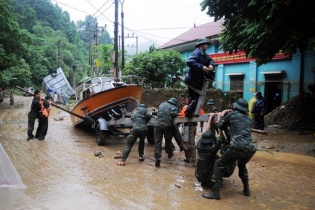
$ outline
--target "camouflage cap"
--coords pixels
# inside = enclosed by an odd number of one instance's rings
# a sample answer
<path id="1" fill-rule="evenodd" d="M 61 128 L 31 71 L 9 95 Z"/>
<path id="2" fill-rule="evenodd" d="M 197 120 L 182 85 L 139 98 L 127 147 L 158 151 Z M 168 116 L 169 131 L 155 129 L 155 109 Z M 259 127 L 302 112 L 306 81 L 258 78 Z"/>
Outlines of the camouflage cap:
<path id="1" fill-rule="evenodd" d="M 196 44 L 195 45 L 196 48 L 203 44 L 207 44 L 210 45 L 210 44 L 209 40 L 203 37 L 203 38 L 198 39 Z"/>
<path id="2" fill-rule="evenodd" d="M 177 106 L 178 101 L 177 100 L 176 98 L 171 98 L 166 102 L 168 102 L 176 106 Z"/>
<path id="3" fill-rule="evenodd" d="M 204 143 L 205 144 L 213 142 L 215 139 L 215 134 L 214 136 L 213 132 L 209 131 L 205 131 L 202 135 L 203 136 L 199 139 L 200 143 Z"/>
<path id="4" fill-rule="evenodd" d="M 239 110 L 244 112 L 248 112 L 248 103 L 247 101 L 243 99 L 240 99 L 234 103 L 233 104 L 234 107 Z"/>
<path id="5" fill-rule="evenodd" d="M 207 105 L 214 105 L 215 103 L 214 99 L 209 99 L 209 102 L 208 100 Z"/>

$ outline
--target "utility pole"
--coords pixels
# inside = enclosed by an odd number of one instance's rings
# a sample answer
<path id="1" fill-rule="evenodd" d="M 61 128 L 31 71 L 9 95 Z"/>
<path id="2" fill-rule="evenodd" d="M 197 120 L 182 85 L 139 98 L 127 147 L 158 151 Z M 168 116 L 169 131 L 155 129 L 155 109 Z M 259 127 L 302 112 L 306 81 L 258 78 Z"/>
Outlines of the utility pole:
<path id="1" fill-rule="evenodd" d="M 123 6 L 124 0 L 121 0 L 121 31 L 122 29 L 121 33 L 122 35 L 121 38 L 122 36 L 121 42 L 122 56 L 121 67 L 123 71 L 125 63 L 124 47 L 124 38 L 125 40 L 124 35 L 124 17 Z"/>
<path id="2" fill-rule="evenodd" d="M 118 0 L 115 0 L 115 14 L 114 31 L 114 44 L 115 58 L 114 65 L 116 77 L 117 79 L 119 76 L 118 59 Z"/>
<path id="3" fill-rule="evenodd" d="M 61 47 L 61 42 L 59 38 L 58 45 L 58 53 L 57 57 L 58 61 L 58 69 L 60 66 L 60 61 Z"/>
<path id="4" fill-rule="evenodd" d="M 134 36 L 134 32 L 131 37 L 130 35 L 129 37 L 129 32 L 128 35 L 124 38 L 135 38 L 136 40 L 136 54 L 138 54 L 138 36 Z M 133 44 L 132 47 L 133 49 Z"/>
<path id="5" fill-rule="evenodd" d="M 73 69 L 72 74 L 72 87 L 75 91 L 76 87 L 76 65 L 74 65 L 76 64 L 72 65 L 72 71 Z"/>
<path id="6" fill-rule="evenodd" d="M 87 26 L 86 31 L 89 31 L 89 63 L 92 69 L 93 74 L 91 75 L 94 76 L 99 76 L 99 68 L 98 70 L 99 65 L 96 65 L 95 60 L 98 56 L 97 45 L 98 47 L 98 34 L 100 30 L 99 29 L 105 30 L 104 29 L 106 28 L 106 24 L 104 27 L 100 26 L 99 27 L 97 22 L 94 26 L 89 24 L 88 23 L 88 28 Z M 92 53 L 93 43 L 91 36 L 92 37 L 93 37 L 95 47 L 93 52 Z M 92 33 L 92 36 L 91 35 Z"/>

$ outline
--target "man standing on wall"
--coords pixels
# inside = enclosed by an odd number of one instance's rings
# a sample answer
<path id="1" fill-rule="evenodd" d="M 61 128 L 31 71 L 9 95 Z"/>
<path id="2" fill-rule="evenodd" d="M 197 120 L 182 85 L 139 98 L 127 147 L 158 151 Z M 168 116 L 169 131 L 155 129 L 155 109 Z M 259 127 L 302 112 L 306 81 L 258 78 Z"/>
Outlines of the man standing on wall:
<path id="1" fill-rule="evenodd" d="M 190 57 L 188 58 L 187 63 L 189 70 L 184 80 L 184 81 L 192 87 L 198 90 L 202 89 L 204 77 L 208 78 L 209 79 L 214 80 L 215 72 L 214 62 L 206 53 L 207 48 L 209 47 L 210 43 L 206 38 L 200 38 L 197 42 L 195 46 L 196 48 Z M 189 93 L 189 97 L 191 101 L 186 110 L 185 116 L 192 116 L 193 113 L 196 107 L 199 94 L 192 89 L 193 88 L 188 88 Z"/>

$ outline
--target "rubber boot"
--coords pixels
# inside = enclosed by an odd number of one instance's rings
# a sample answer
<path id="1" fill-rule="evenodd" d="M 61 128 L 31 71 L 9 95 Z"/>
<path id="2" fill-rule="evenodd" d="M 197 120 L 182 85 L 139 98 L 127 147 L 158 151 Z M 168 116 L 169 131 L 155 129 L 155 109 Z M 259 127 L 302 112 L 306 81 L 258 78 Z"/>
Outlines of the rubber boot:
<path id="1" fill-rule="evenodd" d="M 185 116 L 188 117 L 193 116 L 195 110 L 197 105 L 197 100 L 192 100 L 190 104 L 189 105 L 188 104 L 185 112 Z"/>
<path id="2" fill-rule="evenodd" d="M 220 200 L 220 187 L 219 183 L 215 183 L 212 188 L 212 192 L 206 193 L 207 194 L 202 194 L 203 197 L 209 199 L 213 199 Z"/>
<path id="3" fill-rule="evenodd" d="M 160 159 L 156 159 L 155 166 L 156 167 L 160 167 L 161 160 Z"/>
<path id="4" fill-rule="evenodd" d="M 250 196 L 250 191 L 248 181 L 243 181 L 243 192 L 245 196 Z"/>

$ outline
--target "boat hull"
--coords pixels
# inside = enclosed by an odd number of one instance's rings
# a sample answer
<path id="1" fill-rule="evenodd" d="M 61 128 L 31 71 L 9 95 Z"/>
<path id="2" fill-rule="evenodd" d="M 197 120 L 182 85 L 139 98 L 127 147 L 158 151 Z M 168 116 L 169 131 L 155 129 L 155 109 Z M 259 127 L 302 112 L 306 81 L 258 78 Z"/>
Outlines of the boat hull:
<path id="1" fill-rule="evenodd" d="M 122 112 L 121 109 L 124 108 L 126 109 L 127 113 L 131 113 L 137 108 L 140 103 L 144 90 L 141 86 L 137 85 L 129 85 L 125 86 L 118 87 L 104 91 L 91 95 L 91 96 L 80 101 L 78 103 L 71 111 L 83 117 L 86 116 L 82 110 L 82 109 L 86 108 L 86 112 L 88 113 L 89 117 L 95 120 L 101 117 L 108 121 L 112 118 L 109 116 L 114 114 L 112 113 L 117 113 L 121 115 Z M 73 124 L 77 127 L 90 127 L 91 123 L 87 120 L 71 115 L 71 119 Z"/>

